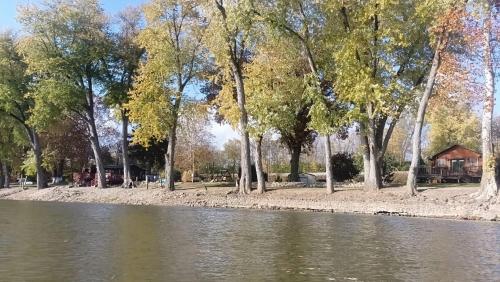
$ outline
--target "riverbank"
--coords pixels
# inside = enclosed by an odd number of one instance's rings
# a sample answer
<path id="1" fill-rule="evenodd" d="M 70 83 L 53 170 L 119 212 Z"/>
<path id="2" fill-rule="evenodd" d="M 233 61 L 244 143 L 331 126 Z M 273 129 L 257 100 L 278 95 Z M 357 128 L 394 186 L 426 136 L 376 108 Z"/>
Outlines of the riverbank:
<path id="1" fill-rule="evenodd" d="M 347 213 L 376 214 L 439 218 L 500 221 L 500 200 L 482 203 L 472 199 L 468 196 L 479 188 L 459 185 L 436 188 L 432 187 L 423 188 L 417 197 L 406 196 L 403 187 L 384 188 L 379 193 L 366 193 L 358 186 L 336 186 L 337 191 L 331 195 L 326 195 L 323 188 L 275 188 L 262 195 L 255 193 L 248 195 L 242 195 L 235 193 L 233 187 L 210 187 L 206 188 L 201 185 L 180 185 L 176 191 L 172 192 L 157 187 L 125 189 L 121 188 L 108 188 L 104 189 L 90 188 L 70 188 L 66 186 L 55 187 L 38 190 L 33 188 L 25 190 L 20 188 L 0 189 L 0 199 L 42 201 L 98 203 L 141 205 L 180 206 L 230 208 L 268 209 L 275 210 L 302 210 Z"/>

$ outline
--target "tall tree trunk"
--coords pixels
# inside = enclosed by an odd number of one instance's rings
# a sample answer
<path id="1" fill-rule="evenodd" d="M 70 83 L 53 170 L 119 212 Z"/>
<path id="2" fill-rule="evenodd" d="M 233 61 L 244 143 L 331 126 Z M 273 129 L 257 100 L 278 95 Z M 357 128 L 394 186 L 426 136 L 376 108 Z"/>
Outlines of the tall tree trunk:
<path id="1" fill-rule="evenodd" d="M 92 118 L 92 122 L 88 123 L 90 134 L 90 141 L 95 161 L 96 169 L 96 175 L 95 177 L 97 181 L 97 188 L 106 188 L 106 178 L 104 166 L 102 159 L 102 154 L 99 141 L 97 130 L 95 123 Z"/>
<path id="2" fill-rule="evenodd" d="M 250 145 L 249 138 L 249 134 L 247 130 L 245 129 L 243 147 L 243 155 L 242 157 L 245 161 L 245 178 L 243 184 L 244 182 L 244 189 L 247 194 L 251 192 L 252 184 L 252 179 L 251 160 Z M 246 128 L 246 122 L 245 124 L 245 128 Z M 240 187 L 240 192 L 241 190 L 241 185 Z"/>
<path id="3" fill-rule="evenodd" d="M 168 139 L 168 143 L 167 152 L 165 155 L 165 168 L 166 186 L 168 190 L 173 191 L 175 190 L 175 185 L 174 187 L 175 181 L 174 176 L 175 154 L 176 141 L 176 137 L 177 119 L 175 119 L 174 123 L 170 131 Z"/>
<path id="4" fill-rule="evenodd" d="M 301 151 L 302 149 L 300 145 L 298 146 L 293 146 L 289 148 L 290 154 L 291 155 L 290 160 L 290 175 L 289 173 L 288 181 L 293 182 L 298 182 L 299 180 L 300 160 Z"/>
<path id="5" fill-rule="evenodd" d="M 250 144 L 244 145 L 243 146 L 244 142 L 241 142 L 240 155 L 241 160 L 240 163 L 241 169 L 241 173 L 239 185 L 239 193 L 246 194 L 251 193 L 252 175 L 250 155 L 249 148 L 250 150 Z M 242 140 L 248 139 L 249 141 L 249 136 L 248 132 L 241 132 Z"/>
<path id="6" fill-rule="evenodd" d="M 246 109 L 246 102 L 245 91 L 242 73 L 240 68 L 236 62 L 232 62 L 232 69 L 235 82 L 236 86 L 238 105 L 240 112 L 240 120 L 239 124 L 241 137 L 241 178 L 240 183 L 239 192 L 245 194 L 250 193 L 251 189 L 252 179 L 251 168 L 250 145 L 250 141 L 248 131 L 248 117 Z"/>
<path id="7" fill-rule="evenodd" d="M 363 139 L 366 143 L 363 142 L 363 155 L 362 153 L 363 159 L 363 163 L 364 183 L 370 176 L 370 152 L 368 142 L 366 136 L 362 136 L 362 141 Z"/>
<path id="8" fill-rule="evenodd" d="M 5 180 L 3 173 L 3 168 L 4 164 L 0 161 L 0 188 L 4 188 L 4 178 Z"/>
<path id="9" fill-rule="evenodd" d="M 400 166 L 402 166 L 405 160 L 406 154 L 408 150 L 409 140 L 413 138 L 413 131 L 411 134 L 404 138 L 403 144 L 402 144 L 399 158 L 399 162 Z"/>
<path id="10" fill-rule="evenodd" d="M 440 35 L 438 39 L 428 79 L 422 97 L 420 101 L 415 123 L 413 134 L 412 147 L 412 157 L 407 180 L 406 189 L 407 193 L 413 196 L 417 194 L 417 181 L 418 167 L 421 154 L 421 136 L 427 105 L 433 90 L 435 81 L 441 61 L 441 53 L 442 45 L 444 40 L 443 35 Z"/>
<path id="11" fill-rule="evenodd" d="M 233 179 L 237 179 L 236 163 L 235 159 L 234 161 L 233 159 L 232 172 L 232 177 Z"/>
<path id="12" fill-rule="evenodd" d="M 482 200 L 487 200 L 497 195 L 498 193 L 498 185 L 496 181 L 496 160 L 493 149 L 492 140 L 492 119 L 494 106 L 495 80 L 495 76 L 493 64 L 491 40 L 492 19 L 491 10 L 494 8 L 489 6 L 488 17 L 485 21 L 484 34 L 484 59 L 485 91 L 485 95 L 483 107 L 482 125 L 481 129 L 482 147 L 482 175 L 480 192 L 477 194 L 476 198 Z"/>
<path id="13" fill-rule="evenodd" d="M 369 154 L 368 167 L 364 170 L 368 170 L 368 177 L 366 177 L 364 182 L 366 191 L 370 191 L 375 192 L 379 190 L 382 186 L 381 164 L 377 155 L 378 153 L 377 147 L 375 143 L 369 137 L 369 142 L 368 146 L 369 150 Z"/>
<path id="14" fill-rule="evenodd" d="M 330 136 L 326 134 L 325 139 L 325 157 L 326 177 L 326 188 L 327 194 L 331 194 L 334 192 L 333 177 L 333 169 L 332 158 L 331 147 Z"/>
<path id="15" fill-rule="evenodd" d="M 195 169 L 195 162 L 194 151 L 191 147 L 191 158 L 192 162 L 191 167 L 191 182 L 194 183 Z"/>
<path id="16" fill-rule="evenodd" d="M 7 162 L 4 162 L 2 168 L 2 173 L 4 178 L 4 182 L 3 187 L 6 188 L 10 188 L 10 171 L 9 166 Z"/>
<path id="17" fill-rule="evenodd" d="M 57 168 L 57 173 L 58 177 L 60 177 L 62 181 L 64 177 L 64 167 L 65 161 L 66 160 L 62 159 L 58 161 Z"/>
<path id="18" fill-rule="evenodd" d="M 265 192 L 266 190 L 265 178 L 263 169 L 262 158 L 262 142 L 263 138 L 264 137 L 260 136 L 256 138 L 255 145 L 255 162 L 257 178 L 257 192 L 261 194 Z"/>
<path id="19" fill-rule="evenodd" d="M 375 192 L 379 190 L 382 186 L 382 178 L 380 156 L 381 152 L 377 144 L 379 144 L 376 131 L 377 129 L 373 118 L 370 118 L 368 127 L 366 128 L 366 124 L 361 123 L 362 144 L 365 148 L 364 157 L 364 185 L 365 191 L 370 191 Z"/>
<path id="20" fill-rule="evenodd" d="M 394 129 L 399 119 L 399 114 L 397 117 L 393 117 L 386 131 L 385 129 L 386 125 L 386 121 L 384 121 L 383 125 L 379 125 L 377 129 L 379 133 L 376 142 L 378 151 L 377 156 L 378 156 L 377 163 L 378 161 L 378 166 L 380 170 L 379 187 L 383 187 L 383 181 L 386 176 L 383 169 L 384 165 L 384 157 L 387 150 L 390 139 L 394 131 Z M 385 135 L 383 134 L 385 130 Z"/>
<path id="21" fill-rule="evenodd" d="M 129 144 L 128 139 L 128 131 L 129 119 L 125 110 L 121 110 L 122 126 L 122 140 L 121 144 L 122 150 L 123 174 L 123 187 L 127 188 L 131 182 L 130 166 L 129 162 L 128 149 Z"/>
<path id="22" fill-rule="evenodd" d="M 94 156 L 96 167 L 97 174 L 96 172 L 97 188 L 106 188 L 106 177 L 102 157 L 101 149 L 95 120 L 94 109 L 94 104 L 93 85 L 92 76 L 88 73 L 86 79 L 87 83 L 86 100 L 87 104 L 87 108 L 85 112 L 86 116 L 86 122 L 88 127 L 91 146 Z"/>
<path id="23" fill-rule="evenodd" d="M 240 162 L 241 170 L 241 177 L 239 183 L 239 193 L 245 194 L 251 192 L 251 184 L 252 182 L 251 173 L 250 143 L 247 125 L 248 125 L 248 117 L 246 109 L 246 101 L 242 69 L 243 60 L 239 55 L 238 47 L 236 43 L 237 39 L 230 36 L 231 31 L 229 30 L 228 25 L 227 12 L 222 1 L 214 1 L 217 8 L 218 9 L 223 20 L 223 27 L 226 33 L 225 38 L 226 48 L 226 52 L 230 59 L 230 65 L 235 85 L 237 96 L 237 101 L 240 113 L 239 127 L 241 138 Z M 240 48 L 244 48 L 244 46 L 240 46 Z"/>
<path id="24" fill-rule="evenodd" d="M 370 154 L 368 142 L 368 138 L 366 132 L 366 125 L 362 122 L 359 123 L 360 143 L 362 148 L 363 166 L 363 180 L 366 185 L 366 181 L 369 177 L 370 173 Z"/>
<path id="25" fill-rule="evenodd" d="M 364 182 L 365 190 L 365 191 L 372 192 L 376 192 L 380 190 L 382 181 L 381 166 L 381 165 L 377 160 L 373 158 L 374 156 L 373 152 L 370 149 L 370 159 L 368 162 L 368 177 L 366 177 Z"/>
<path id="26" fill-rule="evenodd" d="M 42 150 L 39 138 L 38 133 L 33 130 L 31 130 L 31 138 L 32 148 L 34 152 L 35 162 L 37 177 L 37 189 L 42 189 L 48 187 L 47 177 L 46 176 L 45 171 L 42 165 Z"/>
<path id="27" fill-rule="evenodd" d="M 42 189 L 48 187 L 47 177 L 46 176 L 45 171 L 42 165 L 43 161 L 42 160 L 42 150 L 38 134 L 35 129 L 31 128 L 25 124 L 23 124 L 26 131 L 25 131 L 29 139 L 31 147 L 34 153 L 37 183 L 37 189 Z"/>

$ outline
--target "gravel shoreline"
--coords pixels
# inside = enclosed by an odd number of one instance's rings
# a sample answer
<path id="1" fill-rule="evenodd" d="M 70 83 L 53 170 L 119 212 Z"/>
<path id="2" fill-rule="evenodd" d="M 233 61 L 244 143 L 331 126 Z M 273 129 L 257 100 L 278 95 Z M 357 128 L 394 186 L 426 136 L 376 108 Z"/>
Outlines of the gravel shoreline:
<path id="1" fill-rule="evenodd" d="M 130 189 L 116 188 L 99 189 L 95 188 L 70 188 L 66 186 L 53 187 L 40 190 L 32 189 L 23 190 L 19 188 L 0 189 L 0 199 L 9 200 L 21 200 L 67 202 L 98 203 L 140 205 L 179 206 L 225 208 L 240 208 L 282 210 L 297 210 L 348 213 L 373 214 L 455 219 L 477 220 L 500 221 L 500 200 L 496 199 L 488 202 L 478 202 L 470 198 L 470 194 L 478 190 L 478 187 L 455 187 L 422 189 L 418 196 L 412 197 L 405 195 L 403 187 L 385 188 L 377 193 L 365 193 L 358 187 L 336 187 L 336 193 L 327 196 L 322 188 L 280 188 L 272 189 L 262 195 L 255 193 L 248 195 L 242 195 L 235 193 L 233 187 L 211 187 L 205 188 L 200 185 L 190 187 L 181 185 L 174 193 L 157 187 L 147 188 L 143 187 Z"/>

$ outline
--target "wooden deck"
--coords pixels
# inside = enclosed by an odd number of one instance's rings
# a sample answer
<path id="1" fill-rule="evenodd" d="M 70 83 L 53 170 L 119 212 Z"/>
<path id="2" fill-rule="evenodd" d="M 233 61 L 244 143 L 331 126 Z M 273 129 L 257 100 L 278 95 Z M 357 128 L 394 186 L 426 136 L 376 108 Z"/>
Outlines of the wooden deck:
<path id="1" fill-rule="evenodd" d="M 417 179 L 421 181 L 428 182 L 435 182 L 439 183 L 452 181 L 468 183 L 475 182 L 480 182 L 481 177 L 482 173 L 482 168 L 477 166 L 473 166 L 465 167 L 459 170 L 453 170 L 446 167 L 438 167 L 420 166 L 418 169 Z"/>

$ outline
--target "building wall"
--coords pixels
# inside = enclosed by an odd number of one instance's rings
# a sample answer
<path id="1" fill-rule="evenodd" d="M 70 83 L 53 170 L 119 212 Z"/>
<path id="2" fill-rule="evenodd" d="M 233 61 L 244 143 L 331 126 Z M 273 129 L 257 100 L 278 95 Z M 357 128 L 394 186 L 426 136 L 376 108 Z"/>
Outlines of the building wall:
<path id="1" fill-rule="evenodd" d="M 469 167 L 482 166 L 482 158 L 477 153 L 461 147 L 457 147 L 452 150 L 447 151 L 436 157 L 436 158 L 432 163 L 433 167 L 443 167 L 450 168 L 451 164 L 451 160 L 458 159 L 465 159 L 464 167 Z"/>

